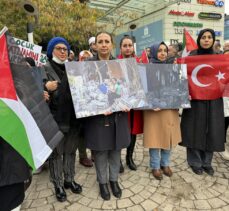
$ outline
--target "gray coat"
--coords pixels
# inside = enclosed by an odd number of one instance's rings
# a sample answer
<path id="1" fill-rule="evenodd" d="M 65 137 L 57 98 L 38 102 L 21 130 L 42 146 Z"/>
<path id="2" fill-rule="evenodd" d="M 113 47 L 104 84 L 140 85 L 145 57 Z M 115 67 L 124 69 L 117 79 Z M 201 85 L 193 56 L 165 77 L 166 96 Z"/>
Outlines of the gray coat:
<path id="1" fill-rule="evenodd" d="M 100 151 L 107 150 L 120 150 L 120 149 L 128 147 L 130 143 L 130 134 L 128 122 L 128 114 L 125 112 L 115 112 L 110 115 L 106 116 L 104 115 L 100 115 L 84 118 L 84 133 L 86 141 L 86 145 L 88 149 Z M 94 57 L 89 60 L 94 61 L 99 60 L 97 56 Z"/>
<path id="2" fill-rule="evenodd" d="M 191 109 L 184 109 L 181 122 L 182 141 L 181 145 L 186 147 L 191 148 L 212 152 L 217 151 L 224 151 L 225 134 L 224 130 L 224 119 L 223 106 L 223 102 L 222 98 L 215 100 L 191 100 Z"/>

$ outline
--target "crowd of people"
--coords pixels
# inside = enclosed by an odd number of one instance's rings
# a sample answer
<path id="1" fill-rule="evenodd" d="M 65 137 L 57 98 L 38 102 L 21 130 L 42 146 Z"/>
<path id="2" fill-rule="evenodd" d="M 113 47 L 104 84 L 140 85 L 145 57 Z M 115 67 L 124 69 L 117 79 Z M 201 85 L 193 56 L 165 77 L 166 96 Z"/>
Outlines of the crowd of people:
<path id="1" fill-rule="evenodd" d="M 53 183 L 57 200 L 61 202 L 66 201 L 67 197 L 65 190 L 69 188 L 74 194 L 80 194 L 83 190 L 82 186 L 75 181 L 75 171 L 78 172 L 75 166 L 76 150 L 79 150 L 80 163 L 87 167 L 92 167 L 94 163 L 100 194 L 104 200 L 109 200 L 111 196 L 108 185 L 110 187 L 113 195 L 117 198 L 121 198 L 123 192 L 118 183 L 119 173 L 124 173 L 124 167 L 121 158 L 121 150 L 126 148 L 126 164 L 129 169 L 136 171 L 137 167 L 133 158 L 137 135 L 143 133 L 143 146 L 149 149 L 149 165 L 155 179 L 162 180 L 164 176 L 172 177 L 173 172 L 170 166 L 170 159 L 173 148 L 178 144 L 187 148 L 187 162 L 194 173 L 200 175 L 205 172 L 213 177 L 214 173 L 212 165 L 213 152 L 220 152 L 223 158 L 229 160 L 229 150 L 225 149 L 226 133 L 229 123 L 229 99 L 221 98 L 213 100 L 191 100 L 191 109 L 184 109 L 180 121 L 178 109 L 171 109 L 163 110 L 159 108 L 141 111 L 137 110 L 125 110 L 118 112 L 105 112 L 104 114 L 80 119 L 76 118 L 65 67 L 66 62 L 75 61 L 75 55 L 66 39 L 59 37 L 54 37 L 48 42 L 47 52 L 48 62 L 42 69 L 41 78 L 44 97 L 59 128 L 64 133 L 64 138 L 52 153 L 48 160 L 51 182 Z M 1 173 L 10 169 L 15 173 L 20 166 L 20 172 L 24 175 L 17 176 L 10 182 L 7 177 L 8 172 L 4 173 L 6 179 L 0 181 L 0 195 L 6 196 L 0 204 L 8 211 L 20 206 L 24 198 L 24 183 L 29 177 L 29 172 L 23 159 L 1 139 L 0 144 L 0 161 Z M 111 54 L 114 42 L 110 33 L 100 31 L 96 36 L 89 39 L 89 50 L 80 51 L 78 61 L 105 61 L 115 59 Z M 169 63 L 176 63 L 176 58 L 180 57 L 179 48 L 176 44 L 168 46 L 163 42 L 153 43 L 151 47 L 147 48 L 147 55 L 150 63 L 164 64 Z M 219 43 L 215 41 L 215 32 L 211 29 L 203 29 L 199 34 L 197 40 L 198 49 L 192 52 L 189 56 L 229 53 L 229 43 L 225 43 L 223 53 L 218 49 Z M 124 36 L 120 42 L 120 54 L 117 59 L 134 58 L 139 61 L 134 51 L 134 42 L 131 36 Z M 5 148 L 9 148 L 10 155 L 4 155 Z M 91 158 L 88 157 L 86 149 L 91 149 Z M 12 164 L 15 160 L 21 164 L 17 167 Z"/>

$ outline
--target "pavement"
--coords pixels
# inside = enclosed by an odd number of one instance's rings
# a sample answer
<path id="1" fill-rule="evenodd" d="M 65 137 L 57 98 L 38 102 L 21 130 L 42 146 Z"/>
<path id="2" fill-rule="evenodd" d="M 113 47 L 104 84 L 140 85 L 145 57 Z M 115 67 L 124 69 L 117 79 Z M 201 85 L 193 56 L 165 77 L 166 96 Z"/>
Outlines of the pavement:
<path id="1" fill-rule="evenodd" d="M 32 183 L 26 193 L 26 197 L 22 205 L 21 211 L 94 211 L 105 210 L 110 211 L 114 210 L 123 211 L 167 211 L 206 210 L 229 211 L 229 162 L 222 159 L 218 152 L 214 154 L 213 165 L 215 172 L 214 176 L 208 176 L 205 172 L 202 176 L 195 175 L 187 165 L 186 158 L 185 148 L 178 146 L 173 149 L 171 160 L 171 167 L 174 173 L 171 178 L 164 176 L 163 180 L 159 181 L 154 178 L 149 167 L 149 156 L 148 149 L 144 149 L 142 145 L 142 136 L 139 136 L 135 147 L 134 160 L 138 167 L 137 171 L 130 171 L 125 164 L 125 156 L 126 150 L 122 150 L 122 158 L 125 169 L 124 173 L 120 175 L 119 183 L 123 191 L 121 199 L 117 199 L 112 196 L 110 201 L 104 201 L 99 195 L 99 189 L 96 180 L 96 176 L 94 167 L 90 168 L 86 168 L 79 164 L 77 156 L 76 167 L 76 174 L 75 179 L 77 183 L 82 184 L 83 190 L 82 194 L 73 194 L 70 190 L 66 190 L 67 196 L 67 201 L 61 203 L 56 200 L 52 183 L 49 180 L 49 173 L 47 168 L 38 175 L 34 175 Z"/>

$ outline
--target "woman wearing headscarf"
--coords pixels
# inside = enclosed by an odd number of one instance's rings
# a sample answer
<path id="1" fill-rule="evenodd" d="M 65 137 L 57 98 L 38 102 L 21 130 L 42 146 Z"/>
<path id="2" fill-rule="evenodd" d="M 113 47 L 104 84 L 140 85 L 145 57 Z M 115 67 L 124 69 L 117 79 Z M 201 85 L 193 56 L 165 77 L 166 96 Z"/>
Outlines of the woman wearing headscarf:
<path id="1" fill-rule="evenodd" d="M 138 134 L 144 133 L 143 132 L 143 118 L 142 111 L 138 110 L 138 111 L 131 110 L 128 114 L 129 123 L 130 129 L 131 140 L 130 144 L 127 149 L 126 158 L 126 165 L 132 170 L 137 170 L 137 167 L 133 160 L 133 154 L 136 142 L 137 133 Z M 124 36 L 120 41 L 120 53 L 121 53 L 118 57 L 118 59 L 131 58 L 136 58 L 137 62 L 138 60 L 136 56 L 135 57 L 134 48 L 134 43 L 133 39 L 129 36 Z M 124 172 L 124 169 L 121 161 L 120 168 L 120 173 Z"/>
<path id="2" fill-rule="evenodd" d="M 55 188 L 55 192 L 57 200 L 61 202 L 66 201 L 67 197 L 64 188 L 70 188 L 73 193 L 82 193 L 82 187 L 74 181 L 75 171 L 75 160 L 77 145 L 78 145 L 80 125 L 76 119 L 71 95 L 66 73 L 65 66 L 65 62 L 67 61 L 68 55 L 70 51 L 70 47 L 68 43 L 64 38 L 60 37 L 53 37 L 49 42 L 47 47 L 47 51 L 48 63 L 44 66 L 46 75 L 44 76 L 44 80 L 45 88 L 49 93 L 50 97 L 49 104 L 50 110 L 60 129 L 64 133 L 65 137 L 60 143 L 54 150 L 49 159 L 50 177 L 53 183 Z M 64 179 L 62 178 L 64 173 Z"/>
<path id="3" fill-rule="evenodd" d="M 176 146 L 181 140 L 180 128 L 180 124 L 178 110 L 176 109 L 173 110 L 171 109 L 162 110 L 158 108 L 152 110 L 148 110 L 144 111 L 144 136 L 143 143 L 144 147 L 149 148 L 150 160 L 150 166 L 152 170 L 152 173 L 155 178 L 159 180 L 163 179 L 162 173 L 170 178 L 172 175 L 172 171 L 170 168 L 170 161 L 171 151 L 172 147 Z M 151 46 L 151 58 L 150 63 L 165 64 L 168 54 L 168 48 L 164 42 L 160 42 L 162 43 L 157 43 Z M 153 80 L 152 83 L 153 86 Z"/>
<path id="4" fill-rule="evenodd" d="M 113 194 L 116 198 L 120 198 L 122 194 L 122 190 L 119 186 L 118 180 L 120 164 L 121 154 L 121 149 L 128 147 L 130 142 L 130 138 L 128 124 L 127 111 L 122 112 L 116 112 L 112 113 L 108 111 L 103 114 L 105 115 L 99 115 L 85 118 L 85 126 L 84 124 L 85 132 L 85 139 L 87 144 L 87 148 L 93 150 L 96 172 L 100 190 L 101 197 L 105 200 L 110 200 L 110 194 L 108 186 L 108 182 L 109 182 Z M 112 37 L 109 33 L 105 32 L 101 32 L 96 35 L 95 44 L 96 42 L 97 54 L 92 58 L 88 60 L 93 61 L 105 61 L 114 59 L 111 54 L 113 46 L 113 41 Z"/>
<path id="5" fill-rule="evenodd" d="M 223 102 L 222 98 L 212 100 L 191 100 L 191 109 L 184 109 L 183 111 L 181 123 L 182 141 L 181 145 L 187 147 L 187 161 L 192 170 L 196 174 L 201 175 L 204 170 L 207 174 L 212 175 L 214 174 L 214 170 L 212 166 L 213 151 L 224 151 L 224 143 L 225 139 L 224 124 Z M 192 52 L 191 51 L 191 55 L 209 55 L 214 54 L 213 47 L 215 39 L 215 35 L 214 30 L 210 29 L 202 29 L 199 34 L 197 40 L 198 49 Z"/>

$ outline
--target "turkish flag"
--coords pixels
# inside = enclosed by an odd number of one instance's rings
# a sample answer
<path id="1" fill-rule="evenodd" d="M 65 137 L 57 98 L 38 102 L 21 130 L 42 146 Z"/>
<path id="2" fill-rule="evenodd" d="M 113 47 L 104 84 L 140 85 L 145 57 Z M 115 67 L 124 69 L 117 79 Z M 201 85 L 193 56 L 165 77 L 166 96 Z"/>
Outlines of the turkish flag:
<path id="1" fill-rule="evenodd" d="M 187 71 L 189 87 L 189 92 L 192 99 L 205 100 L 210 100 L 217 99 L 224 96 L 229 97 L 229 84 L 228 86 L 229 78 L 229 55 L 223 55 L 217 54 L 219 55 L 204 55 L 190 56 L 182 58 L 177 59 L 177 63 L 187 64 Z"/>

